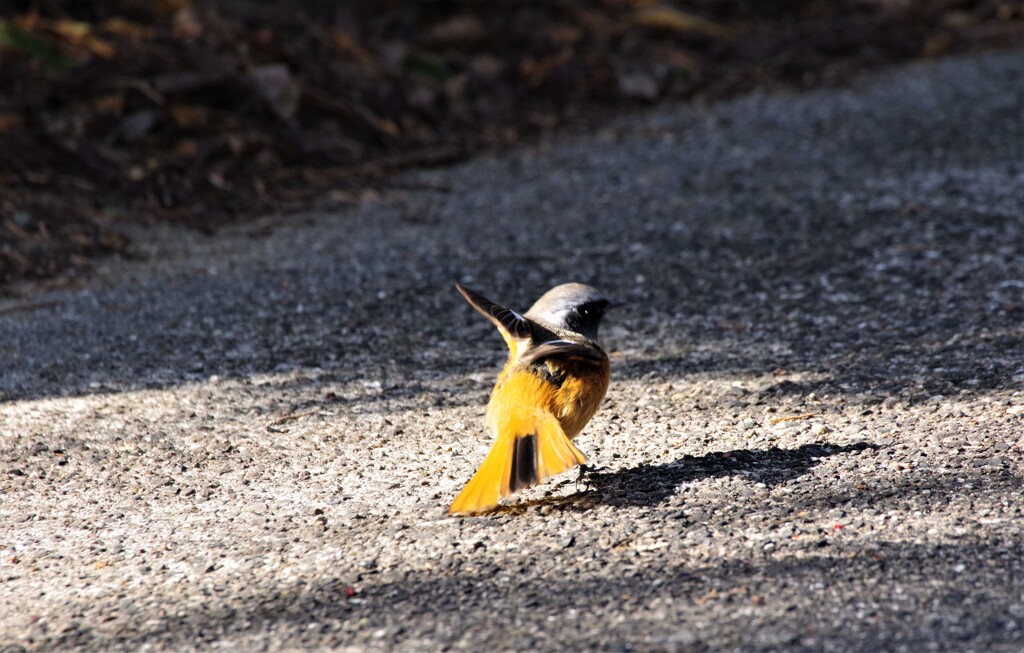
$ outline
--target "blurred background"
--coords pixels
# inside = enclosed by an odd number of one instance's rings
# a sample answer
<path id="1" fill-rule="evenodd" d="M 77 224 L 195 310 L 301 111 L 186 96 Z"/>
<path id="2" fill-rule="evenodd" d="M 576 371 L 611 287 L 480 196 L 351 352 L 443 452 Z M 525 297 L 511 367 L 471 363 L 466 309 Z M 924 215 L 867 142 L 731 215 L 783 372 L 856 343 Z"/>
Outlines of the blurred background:
<path id="1" fill-rule="evenodd" d="M 31 0 L 0 3 L 0 294 L 22 279 L 46 279 L 55 286 L 71 282 L 97 256 L 131 252 L 125 224 L 169 221 L 205 231 L 262 214 L 354 203 L 388 186 L 390 175 L 407 168 L 448 163 L 534 139 L 554 130 L 593 127 L 618 114 L 661 102 L 710 101 L 757 89 L 800 88 L 841 83 L 856 73 L 904 61 L 986 49 L 1022 48 L 1023 3 L 998 0 L 787 0 L 700 0 L 664 2 L 650 0 L 448 1 L 397 0 L 374 2 L 218 0 Z"/>

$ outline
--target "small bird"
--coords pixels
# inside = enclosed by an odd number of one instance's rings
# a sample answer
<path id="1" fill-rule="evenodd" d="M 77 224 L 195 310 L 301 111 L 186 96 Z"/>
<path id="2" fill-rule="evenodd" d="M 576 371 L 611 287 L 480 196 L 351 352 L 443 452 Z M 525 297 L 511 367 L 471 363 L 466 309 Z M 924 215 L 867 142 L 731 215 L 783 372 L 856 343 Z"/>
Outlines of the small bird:
<path id="1" fill-rule="evenodd" d="M 507 362 L 499 375 L 488 405 L 486 423 L 495 436 L 495 442 L 482 464 L 448 509 L 450 514 L 470 514 L 488 511 L 499 504 L 500 499 L 586 462 L 586 458 L 571 442 L 595 413 L 608 388 L 610 377 L 609 357 L 597 341 L 598 328 L 605 311 L 620 304 L 608 300 L 598 289 L 579 283 L 568 283 L 554 287 L 537 300 L 524 316 L 458 284 L 457 289 L 473 307 L 496 326 L 510 350 Z"/>

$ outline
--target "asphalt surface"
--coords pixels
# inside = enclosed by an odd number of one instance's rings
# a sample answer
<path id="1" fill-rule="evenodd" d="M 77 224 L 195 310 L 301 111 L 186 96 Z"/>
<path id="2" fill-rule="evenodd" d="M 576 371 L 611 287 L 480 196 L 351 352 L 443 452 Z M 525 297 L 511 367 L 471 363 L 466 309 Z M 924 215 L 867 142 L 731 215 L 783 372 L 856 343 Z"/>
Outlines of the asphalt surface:
<path id="1" fill-rule="evenodd" d="M 862 79 L 845 89 L 754 96 L 706 108 L 680 107 L 629 117 L 601 131 L 401 179 L 397 189 L 349 210 L 267 220 L 212 237 L 169 231 L 136 233 L 138 261 L 111 261 L 74 290 L 31 290 L 0 304 L 0 651 L 336 650 L 351 651 L 1024 651 L 1024 55 L 1015 52 L 919 64 Z M 603 408 L 576 441 L 596 469 L 550 480 L 486 518 L 448 518 L 445 509 L 490 445 L 481 425 L 489 388 L 505 356 L 497 333 L 457 295 L 455 280 L 520 309 L 559 281 L 587 281 L 630 304 L 607 318 L 602 336 L 613 357 L 613 382 Z"/>

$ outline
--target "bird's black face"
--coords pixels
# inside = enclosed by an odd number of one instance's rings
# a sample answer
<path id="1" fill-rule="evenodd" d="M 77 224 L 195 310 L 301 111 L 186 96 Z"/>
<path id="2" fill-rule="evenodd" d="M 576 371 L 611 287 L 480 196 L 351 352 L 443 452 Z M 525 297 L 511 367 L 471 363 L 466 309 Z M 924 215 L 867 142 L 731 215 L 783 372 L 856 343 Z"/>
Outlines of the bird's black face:
<path id="1" fill-rule="evenodd" d="M 610 302 L 605 299 L 598 299 L 583 303 L 568 310 L 564 317 L 564 326 L 568 329 L 582 334 L 591 339 L 596 340 L 601 320 L 609 306 Z"/>
<path id="2" fill-rule="evenodd" d="M 606 311 L 619 304 L 610 301 L 599 291 L 593 287 L 577 283 L 570 283 L 557 286 L 543 295 L 526 313 L 526 317 L 554 327 L 558 329 L 578 333 L 592 340 L 596 340 L 600 322 Z"/>

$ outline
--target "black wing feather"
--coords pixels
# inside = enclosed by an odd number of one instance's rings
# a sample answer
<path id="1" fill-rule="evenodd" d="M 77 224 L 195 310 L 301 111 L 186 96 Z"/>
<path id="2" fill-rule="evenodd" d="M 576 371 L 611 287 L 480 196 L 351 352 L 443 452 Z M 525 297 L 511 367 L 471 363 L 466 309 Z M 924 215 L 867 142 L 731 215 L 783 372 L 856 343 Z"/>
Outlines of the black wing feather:
<path id="1" fill-rule="evenodd" d="M 604 350 L 596 345 L 563 340 L 551 340 L 531 348 L 523 354 L 518 363 L 522 365 L 530 365 L 552 356 L 564 357 L 598 363 L 606 361 L 608 357 Z"/>
<path id="2" fill-rule="evenodd" d="M 532 336 L 532 330 L 529 320 L 508 308 L 490 300 L 480 294 L 466 288 L 460 284 L 456 283 L 456 288 L 475 309 L 490 320 L 497 327 L 517 339 L 528 338 Z"/>

